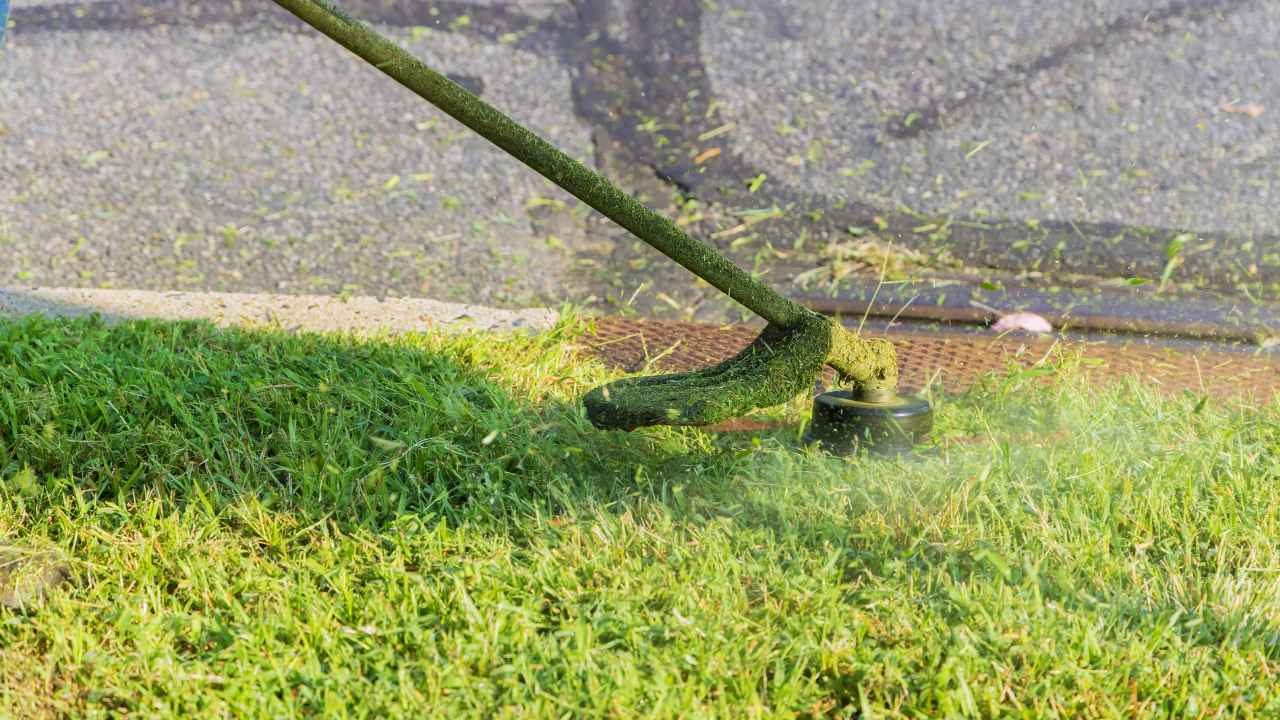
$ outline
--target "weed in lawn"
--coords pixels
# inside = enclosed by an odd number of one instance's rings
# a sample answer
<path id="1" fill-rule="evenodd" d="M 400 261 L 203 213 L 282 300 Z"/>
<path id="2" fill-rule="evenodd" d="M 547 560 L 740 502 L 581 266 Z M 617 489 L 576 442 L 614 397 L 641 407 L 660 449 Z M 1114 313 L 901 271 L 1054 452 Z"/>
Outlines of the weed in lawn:
<path id="1" fill-rule="evenodd" d="M 35 612 L 0 615 L 0 712 L 24 717 L 127 716 L 569 717 L 1064 716 L 1194 717 L 1221 709 L 1247 718 L 1280 711 L 1273 675 L 1280 671 L 1277 409 L 1166 398 L 1137 385 L 1097 389 L 1063 363 L 1055 386 L 996 377 L 963 396 L 935 395 L 938 436 L 989 438 L 978 442 L 946 442 L 922 462 L 807 455 L 789 430 L 737 435 L 684 427 L 606 434 L 590 428 L 577 402 L 582 391 L 614 377 L 575 351 L 576 320 L 536 338 L 432 335 L 383 340 L 214 329 L 201 324 L 56 322 L 33 318 L 0 325 L 0 444 L 6 480 L 31 469 L 22 489 L 6 482 L 0 505 L 0 542 L 46 541 L 73 557 L 74 578 Z"/>

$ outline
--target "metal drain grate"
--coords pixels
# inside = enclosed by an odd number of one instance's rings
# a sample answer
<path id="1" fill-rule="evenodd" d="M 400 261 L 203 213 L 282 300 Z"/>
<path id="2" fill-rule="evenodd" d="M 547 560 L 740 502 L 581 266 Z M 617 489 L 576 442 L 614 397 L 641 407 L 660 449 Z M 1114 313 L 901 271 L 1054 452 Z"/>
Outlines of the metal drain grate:
<path id="1" fill-rule="evenodd" d="M 955 332 L 896 331 L 888 333 L 863 332 L 865 336 L 889 338 L 897 347 L 901 387 L 921 388 L 932 381 L 952 391 L 962 391 L 991 373 L 1002 375 L 1030 368 L 1047 355 L 1050 360 L 1080 352 L 1084 368 L 1093 380 L 1103 383 L 1132 378 L 1171 394 L 1186 389 L 1199 395 L 1206 391 L 1215 398 L 1249 394 L 1264 402 L 1270 401 L 1273 387 L 1279 386 L 1280 359 L 1270 351 L 1240 347 L 1151 340 L 1072 338 L 1058 340 Z M 595 334 L 584 338 L 593 352 L 608 364 L 629 373 L 686 371 L 706 367 L 726 359 L 747 346 L 760 331 L 753 327 L 612 318 L 597 318 Z"/>

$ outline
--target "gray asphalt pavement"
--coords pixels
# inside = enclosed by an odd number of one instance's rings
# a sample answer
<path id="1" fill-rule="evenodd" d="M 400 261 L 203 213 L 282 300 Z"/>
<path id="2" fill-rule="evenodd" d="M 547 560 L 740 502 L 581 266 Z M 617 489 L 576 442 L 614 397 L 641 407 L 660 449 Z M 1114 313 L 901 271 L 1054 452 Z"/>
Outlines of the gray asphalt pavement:
<path id="1" fill-rule="evenodd" d="M 13 275 L 30 283 L 151 288 L 356 292 L 526 303 L 560 295 L 565 253 L 534 236 L 527 204 L 541 197 L 559 204 L 572 199 L 483 140 L 324 39 L 304 35 L 248 36 L 214 30 L 166 29 L 17 36 L 4 62 L 6 142 L 0 186 L 10 241 L 3 250 Z M 568 95 L 567 69 L 527 52 L 447 33 L 413 36 L 411 29 L 381 28 L 434 66 L 461 78 L 480 79 L 485 97 L 572 154 L 592 163 L 589 131 L 568 108 L 541 100 L 547 91 Z M 566 244 L 583 242 L 570 222 L 555 230 Z"/>
<path id="2" fill-rule="evenodd" d="M 1188 286 L 1280 292 L 1280 211 L 1271 185 L 1280 181 L 1280 4 L 1265 0 L 1209 2 L 836 2 L 829 0 L 601 0 L 501 3 L 350 0 L 343 5 L 503 110 L 790 293 L 789 278 L 821 261 L 821 244 L 850 237 L 844 229 L 886 219 L 885 239 L 922 250 L 947 242 L 974 272 L 1153 277 L 1166 267 L 1170 238 L 1184 237 L 1172 278 Z M 8 284 L 418 296 L 499 305 L 545 304 L 571 298 L 608 312 L 625 305 L 653 316 L 740 319 L 737 309 L 556 188 L 264 0 L 204 6 L 183 1 L 67 3 L 17 0 L 0 74 L 0 258 Z M 976 224 L 933 235 L 915 214 Z M 742 211 L 776 208 L 777 216 L 743 229 Z"/>
<path id="3" fill-rule="evenodd" d="M 1269 193 L 1280 166 L 1280 4 L 1269 2 L 1202 3 L 1211 13 L 1184 16 L 1184 4 L 1130 0 L 1000 3 L 964 1 L 885 2 L 881 8 L 832 0 L 741 0 L 704 15 L 703 52 L 715 93 L 744 131 L 733 136 L 733 148 L 780 182 L 814 193 L 840 193 L 877 207 L 905 205 L 925 212 L 976 220 L 1004 215 L 1014 219 L 1069 220 L 1223 231 L 1248 236 L 1280 233 L 1280 207 Z"/>

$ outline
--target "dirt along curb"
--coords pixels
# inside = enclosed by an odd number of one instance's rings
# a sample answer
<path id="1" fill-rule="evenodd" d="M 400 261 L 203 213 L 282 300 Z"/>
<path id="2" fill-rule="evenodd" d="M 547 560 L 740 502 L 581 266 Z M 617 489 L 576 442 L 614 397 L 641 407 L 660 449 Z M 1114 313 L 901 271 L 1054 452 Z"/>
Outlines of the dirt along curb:
<path id="1" fill-rule="evenodd" d="M 541 308 L 507 310 L 426 299 L 316 296 L 202 292 L 169 292 L 38 287 L 34 288 L 0 287 L 0 313 L 18 317 L 37 313 L 59 317 L 87 317 L 96 313 L 111 321 L 147 318 L 170 320 L 208 320 L 220 326 L 272 327 L 292 331 L 327 332 L 338 331 L 403 333 L 440 331 L 536 332 L 550 329 L 559 318 L 556 310 Z"/>

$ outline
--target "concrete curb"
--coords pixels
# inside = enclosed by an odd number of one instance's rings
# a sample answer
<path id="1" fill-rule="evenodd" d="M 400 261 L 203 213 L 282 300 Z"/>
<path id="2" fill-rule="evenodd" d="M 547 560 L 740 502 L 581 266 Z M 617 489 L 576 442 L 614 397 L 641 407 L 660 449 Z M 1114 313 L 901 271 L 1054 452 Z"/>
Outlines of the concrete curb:
<path id="1" fill-rule="evenodd" d="M 344 331 L 401 333 L 443 331 L 472 331 L 502 333 L 518 331 L 536 332 L 550 329 L 559 317 L 555 310 L 538 308 L 515 311 L 421 299 L 357 297 L 309 296 L 200 292 L 167 292 L 36 287 L 32 288 L 0 287 L 0 312 L 14 317 L 40 313 L 49 316 L 74 318 L 100 314 L 109 321 L 148 318 L 171 320 L 207 320 L 224 327 L 232 325 L 314 332 Z"/>

